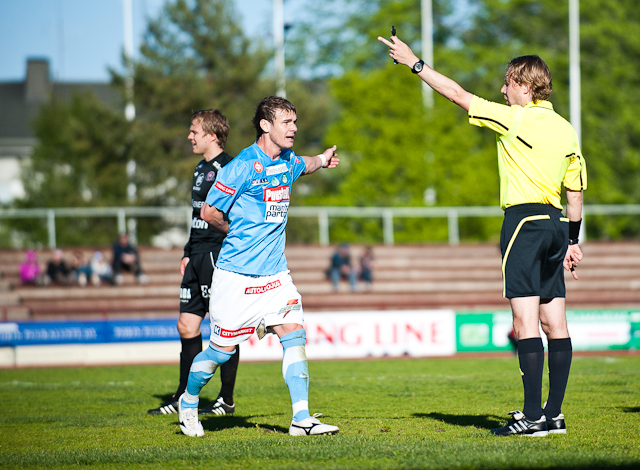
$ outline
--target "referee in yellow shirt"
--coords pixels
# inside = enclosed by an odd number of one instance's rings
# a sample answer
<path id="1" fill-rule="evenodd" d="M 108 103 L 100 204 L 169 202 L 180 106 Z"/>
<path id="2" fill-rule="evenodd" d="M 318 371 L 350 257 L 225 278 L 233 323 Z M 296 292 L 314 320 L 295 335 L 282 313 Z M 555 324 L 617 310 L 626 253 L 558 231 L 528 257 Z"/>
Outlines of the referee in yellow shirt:
<path id="1" fill-rule="evenodd" d="M 552 91 L 551 73 L 541 57 L 533 55 L 515 58 L 508 65 L 502 90 L 507 105 L 487 101 L 464 90 L 459 84 L 429 67 L 404 43 L 393 35 L 391 41 L 378 37 L 390 50 L 390 55 L 397 63 L 405 65 L 436 91 L 468 112 L 470 124 L 491 129 L 496 132 L 500 180 L 500 204 L 505 213 L 501 234 L 503 293 L 510 301 L 524 391 L 524 410 L 511 412 L 511 418 L 505 426 L 490 430 L 495 435 L 517 435 L 544 436 L 550 433 L 566 433 L 565 417 L 561 410 L 572 359 L 572 348 L 566 321 L 563 267 L 578 278 L 575 268 L 583 257 L 578 243 L 582 209 L 582 192 L 587 186 L 586 167 L 575 131 L 567 121 L 554 112 L 552 104 L 547 100 Z M 539 331 L 540 325 L 548 339 L 549 395 L 544 410 L 541 405 L 544 350 Z M 561 186 L 566 188 L 567 202 L 566 218 L 562 215 Z"/>

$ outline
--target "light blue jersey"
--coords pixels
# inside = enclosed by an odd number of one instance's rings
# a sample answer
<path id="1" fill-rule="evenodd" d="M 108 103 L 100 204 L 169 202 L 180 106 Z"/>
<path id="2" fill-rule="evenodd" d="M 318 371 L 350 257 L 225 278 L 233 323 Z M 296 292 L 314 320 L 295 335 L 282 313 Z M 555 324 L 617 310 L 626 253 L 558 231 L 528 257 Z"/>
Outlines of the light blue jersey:
<path id="1" fill-rule="evenodd" d="M 216 266 L 224 270 L 246 275 L 268 276 L 287 270 L 287 265 L 284 250 L 286 237 L 285 230 L 290 199 L 292 182 L 305 172 L 306 165 L 303 159 L 296 156 L 292 150 L 284 150 L 278 159 L 274 161 L 268 156 L 255 143 L 243 151 L 218 172 L 216 181 L 207 195 L 206 203 L 226 214 L 229 220 L 229 231 L 223 242 Z"/>

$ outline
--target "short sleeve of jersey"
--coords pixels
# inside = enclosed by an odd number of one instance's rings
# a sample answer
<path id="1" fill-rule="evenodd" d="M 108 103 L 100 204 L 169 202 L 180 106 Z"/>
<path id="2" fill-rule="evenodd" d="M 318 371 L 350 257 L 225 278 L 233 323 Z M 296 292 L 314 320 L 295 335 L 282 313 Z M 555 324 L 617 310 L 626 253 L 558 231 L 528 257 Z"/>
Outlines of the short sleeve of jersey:
<path id="1" fill-rule="evenodd" d="M 234 159 L 219 171 L 215 182 L 212 186 L 206 198 L 206 203 L 226 214 L 237 199 L 246 185 L 247 179 L 250 173 L 247 169 L 244 161 Z"/>
<path id="2" fill-rule="evenodd" d="M 587 189 L 587 179 L 586 162 L 580 152 L 580 148 L 576 148 L 576 155 L 573 157 L 565 174 L 563 183 L 566 188 L 573 191 L 579 191 Z"/>
<path id="3" fill-rule="evenodd" d="M 489 101 L 474 95 L 471 101 L 468 113 L 469 117 L 469 124 L 476 126 L 489 128 L 502 135 L 507 133 L 513 120 L 513 111 L 512 107 Z"/>
<path id="4" fill-rule="evenodd" d="M 296 156 L 293 151 L 290 151 L 291 165 L 291 173 L 293 181 L 297 180 L 306 170 L 306 164 L 303 158 Z"/>

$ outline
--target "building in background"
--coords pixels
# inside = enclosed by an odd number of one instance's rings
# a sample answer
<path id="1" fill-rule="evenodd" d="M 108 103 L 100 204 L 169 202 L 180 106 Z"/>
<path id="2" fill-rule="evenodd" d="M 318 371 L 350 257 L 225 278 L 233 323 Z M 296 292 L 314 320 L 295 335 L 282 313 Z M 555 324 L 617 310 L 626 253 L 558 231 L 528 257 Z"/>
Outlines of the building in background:
<path id="1" fill-rule="evenodd" d="M 37 143 L 33 130 L 33 122 L 37 117 L 41 106 L 53 99 L 69 99 L 76 93 L 92 92 L 106 103 L 119 103 L 118 96 L 108 83 L 62 82 L 51 81 L 49 62 L 46 58 L 34 58 L 28 60 L 25 80 L 17 82 L 0 82 L 0 204 L 8 204 L 24 195 L 24 191 L 21 179 L 21 165 L 27 161 Z"/>

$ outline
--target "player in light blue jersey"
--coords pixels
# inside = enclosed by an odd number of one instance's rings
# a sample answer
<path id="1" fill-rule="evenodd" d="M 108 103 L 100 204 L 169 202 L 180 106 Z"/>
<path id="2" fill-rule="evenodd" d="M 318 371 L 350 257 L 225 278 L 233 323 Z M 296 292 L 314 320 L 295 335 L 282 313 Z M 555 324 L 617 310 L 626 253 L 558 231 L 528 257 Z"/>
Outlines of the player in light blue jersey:
<path id="1" fill-rule="evenodd" d="M 295 106 L 285 99 L 270 95 L 258 104 L 253 122 L 257 135 L 257 141 L 220 170 L 201 210 L 201 218 L 226 235 L 214 271 L 210 296 L 215 302 L 210 303 L 211 343 L 208 349 L 196 356 L 191 367 L 186 391 L 179 399 L 179 419 L 182 432 L 193 437 L 205 435 L 197 411 L 200 391 L 213 376 L 217 367 L 232 357 L 236 346 L 256 332 L 260 338 L 269 333 L 277 334 L 283 347 L 283 377 L 290 393 L 293 413 L 289 434 L 295 436 L 333 434 L 339 431 L 338 427 L 322 423 L 317 418 L 320 414 L 310 415 L 308 400 L 309 373 L 305 350 L 306 333 L 303 327 L 303 313 L 301 297 L 291 279 L 284 254 L 286 226 L 292 183 L 302 175 L 312 173 L 321 168 L 335 168 L 339 163 L 334 146 L 316 157 L 298 156 L 291 150 L 297 130 Z"/>

